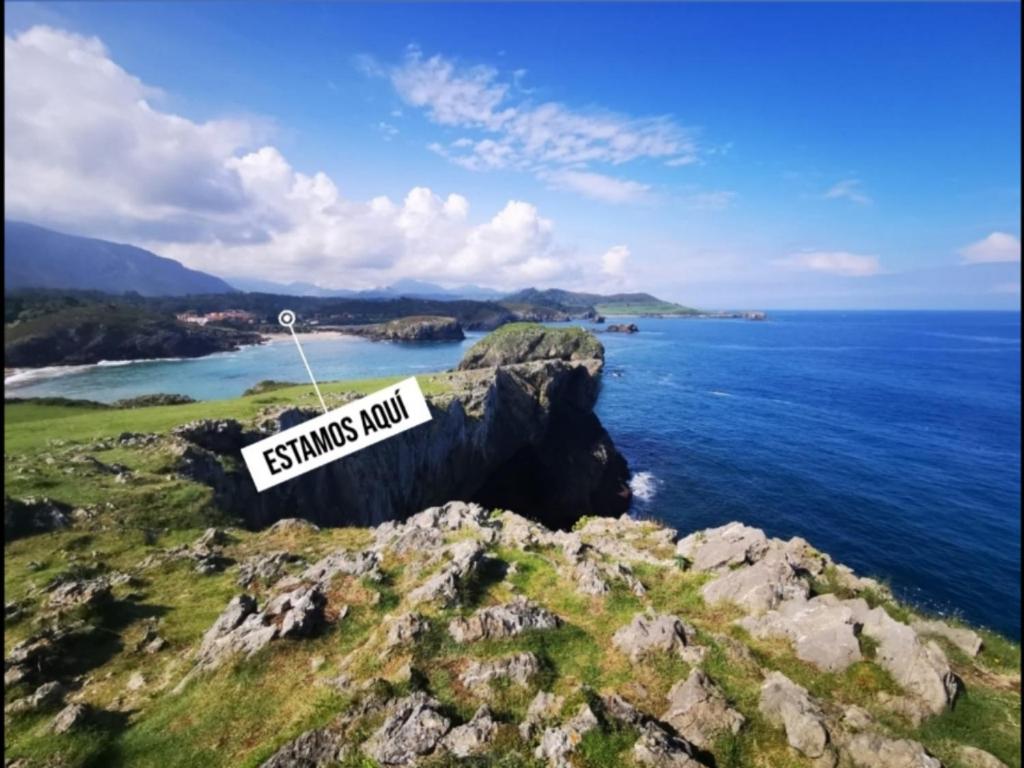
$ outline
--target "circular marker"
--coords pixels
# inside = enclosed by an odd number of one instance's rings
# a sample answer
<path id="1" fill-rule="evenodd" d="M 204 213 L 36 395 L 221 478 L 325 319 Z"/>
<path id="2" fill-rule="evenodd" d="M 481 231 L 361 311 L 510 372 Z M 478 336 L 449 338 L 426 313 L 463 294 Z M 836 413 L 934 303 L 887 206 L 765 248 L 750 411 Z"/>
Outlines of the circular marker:
<path id="1" fill-rule="evenodd" d="M 281 325 L 289 328 L 295 324 L 296 317 L 294 312 L 286 309 L 279 313 L 278 320 Z"/>

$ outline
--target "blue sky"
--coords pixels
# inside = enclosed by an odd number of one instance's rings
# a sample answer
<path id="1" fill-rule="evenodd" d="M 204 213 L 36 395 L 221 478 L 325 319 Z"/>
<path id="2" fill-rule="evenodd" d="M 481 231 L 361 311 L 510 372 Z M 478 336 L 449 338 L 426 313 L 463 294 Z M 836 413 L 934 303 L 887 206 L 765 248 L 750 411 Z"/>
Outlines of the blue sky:
<path id="1" fill-rule="evenodd" d="M 826 308 L 1015 308 L 1020 298 L 1020 6 L 1016 4 L 932 4 L 366 5 L 190 2 L 174 4 L 7 4 L 6 216 L 136 243 L 219 275 L 308 281 L 336 287 L 371 287 L 403 277 L 513 288 L 532 284 L 610 290 L 645 290 L 690 304 L 713 307 Z"/>

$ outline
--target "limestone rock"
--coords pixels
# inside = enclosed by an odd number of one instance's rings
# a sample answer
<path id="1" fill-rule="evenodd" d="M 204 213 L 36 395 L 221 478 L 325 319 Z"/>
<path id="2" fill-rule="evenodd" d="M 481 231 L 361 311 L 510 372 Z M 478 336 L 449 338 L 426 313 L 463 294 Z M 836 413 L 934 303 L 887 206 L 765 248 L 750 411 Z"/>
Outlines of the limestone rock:
<path id="1" fill-rule="evenodd" d="M 278 550 L 264 554 L 256 555 L 245 560 L 240 566 L 237 584 L 243 588 L 249 588 L 258 582 L 269 587 L 283 575 L 288 564 L 301 562 L 302 558 L 286 551 Z"/>
<path id="2" fill-rule="evenodd" d="M 729 602 L 744 608 L 748 613 L 759 614 L 774 608 L 784 600 L 809 596 L 809 586 L 794 570 L 784 557 L 763 558 L 753 564 L 726 571 L 702 587 L 701 592 L 706 602 L 710 604 Z M 724 553 L 711 558 L 708 562 L 718 562 L 724 557 Z M 747 552 L 753 545 L 747 542 Z"/>
<path id="3" fill-rule="evenodd" d="M 688 741 L 671 734 L 663 727 L 656 723 L 650 722 L 643 726 L 633 749 L 634 758 L 637 763 L 654 768 L 704 768 L 705 764 L 698 759 L 694 747 Z"/>
<path id="4" fill-rule="evenodd" d="M 34 712 L 52 709 L 63 702 L 67 691 L 64 685 L 56 681 L 51 681 L 40 686 L 29 696 L 14 701 L 5 708 L 5 712 L 11 713 Z"/>
<path id="5" fill-rule="evenodd" d="M 55 717 L 51 724 L 52 731 L 57 734 L 63 734 L 81 727 L 89 718 L 90 714 L 90 710 L 86 705 L 79 703 L 71 703 L 62 709 Z"/>
<path id="6" fill-rule="evenodd" d="M 314 532 L 320 530 L 319 526 L 310 521 L 298 518 L 283 518 L 276 522 L 267 529 L 268 533 L 295 533 Z"/>
<path id="7" fill-rule="evenodd" d="M 761 687 L 759 709 L 769 722 L 784 727 L 789 745 L 809 758 L 829 758 L 824 763 L 819 761 L 816 765 L 835 764 L 835 755 L 831 752 L 829 733 L 825 725 L 824 713 L 804 688 L 794 683 L 781 673 L 771 672 Z"/>
<path id="8" fill-rule="evenodd" d="M 694 533 L 680 540 L 677 545 L 676 554 L 690 562 L 693 569 L 701 571 L 720 571 L 736 565 L 756 563 L 768 549 L 768 541 L 763 531 L 738 523 L 731 523 L 724 526 Z"/>
<path id="9" fill-rule="evenodd" d="M 785 637 L 792 640 L 797 657 L 814 665 L 821 670 L 832 672 L 842 671 L 862 658 L 856 631 L 858 625 L 854 608 L 830 595 L 824 595 L 808 600 L 798 597 L 781 603 L 776 609 L 763 615 L 743 619 L 738 623 L 757 637 Z"/>
<path id="10" fill-rule="evenodd" d="M 917 620 L 910 623 L 911 628 L 920 634 L 941 636 L 946 639 L 970 657 L 975 657 L 981 650 L 983 643 L 982 638 L 975 632 L 965 628 L 952 626 L 944 622 L 936 620 Z"/>
<path id="11" fill-rule="evenodd" d="M 345 750 L 344 742 L 341 735 L 327 730 L 319 729 L 306 732 L 284 746 L 261 764 L 260 768 L 325 768 L 333 765 L 341 759 Z"/>
<path id="12" fill-rule="evenodd" d="M 651 616 L 643 614 L 636 614 L 630 624 L 619 629 L 612 638 L 613 645 L 628 656 L 635 663 L 648 654 L 661 652 L 679 655 L 692 661 L 699 660 L 700 654 L 692 644 L 694 630 L 683 623 L 678 617 L 665 614 Z"/>
<path id="13" fill-rule="evenodd" d="M 729 706 L 723 694 L 702 670 L 694 669 L 686 680 L 677 681 L 667 695 L 669 706 L 660 719 L 674 727 L 677 732 L 687 740 L 702 748 L 710 746 L 716 736 L 724 732 L 737 733 L 745 721 L 744 716 Z"/>
<path id="14" fill-rule="evenodd" d="M 391 620 L 388 624 L 387 634 L 384 647 L 385 652 L 389 652 L 399 647 L 408 645 L 412 643 L 429 629 L 429 622 L 417 613 L 408 613 Z"/>
<path id="15" fill-rule="evenodd" d="M 583 703 L 575 716 L 561 726 L 546 729 L 543 733 L 539 744 L 534 753 L 537 758 L 546 761 L 551 768 L 567 768 L 571 767 L 570 756 L 575 750 L 584 735 L 598 726 L 599 722 L 591 709 Z"/>
<path id="16" fill-rule="evenodd" d="M 847 756 L 856 768 L 942 768 L 941 762 L 927 753 L 920 743 L 907 739 L 893 739 L 877 733 L 859 733 L 849 738 L 844 745 Z"/>
<path id="17" fill-rule="evenodd" d="M 958 747 L 958 756 L 963 763 L 968 768 L 1007 768 L 1006 764 L 993 755 L 983 750 L 967 745 Z"/>
<path id="18" fill-rule="evenodd" d="M 63 609 L 78 606 L 86 606 L 95 607 L 110 603 L 113 599 L 109 581 L 102 577 L 93 579 L 69 580 L 58 584 L 51 592 L 48 601 L 50 607 Z"/>
<path id="19" fill-rule="evenodd" d="M 525 652 L 501 658 L 473 661 L 460 676 L 461 683 L 468 688 L 486 691 L 488 684 L 498 680 L 506 680 L 513 684 L 524 686 L 540 671 L 540 662 L 532 652 Z"/>
<path id="20" fill-rule="evenodd" d="M 480 609 L 469 617 L 453 619 L 449 624 L 449 633 L 455 641 L 461 643 L 489 639 L 497 639 L 513 637 L 530 630 L 542 630 L 558 628 L 562 621 L 555 615 L 523 597 L 506 604 Z"/>
<path id="21" fill-rule="evenodd" d="M 450 729 L 450 720 L 440 713 L 440 703 L 423 692 L 418 691 L 394 703 L 388 716 L 381 727 L 372 735 L 363 746 L 364 753 L 385 766 L 402 766 L 411 764 L 419 757 L 432 753 Z"/>
<path id="22" fill-rule="evenodd" d="M 483 557 L 485 549 L 479 541 L 470 539 L 457 542 L 449 550 L 451 561 L 423 584 L 410 592 L 408 598 L 411 604 L 415 605 L 423 602 L 434 601 L 446 606 L 450 606 L 458 602 L 460 592 L 466 581 L 476 570 Z"/>
<path id="23" fill-rule="evenodd" d="M 454 728 L 442 739 L 442 746 L 452 754 L 461 758 L 468 757 L 483 751 L 489 744 L 497 733 L 498 726 L 487 707 L 482 705 L 477 711 L 471 720 L 463 725 Z"/>
<path id="24" fill-rule="evenodd" d="M 539 726 L 554 719 L 560 712 L 564 704 L 564 697 L 553 694 L 549 692 L 539 691 L 529 705 L 525 720 L 520 724 L 519 729 L 520 734 L 525 741 L 531 740 Z"/>

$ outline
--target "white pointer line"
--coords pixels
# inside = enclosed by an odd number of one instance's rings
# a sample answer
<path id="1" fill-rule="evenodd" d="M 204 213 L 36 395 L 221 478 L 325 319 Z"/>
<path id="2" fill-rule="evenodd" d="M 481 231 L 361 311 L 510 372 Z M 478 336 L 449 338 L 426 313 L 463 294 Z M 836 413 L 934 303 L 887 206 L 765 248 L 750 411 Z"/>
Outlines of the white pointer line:
<path id="1" fill-rule="evenodd" d="M 297 347 L 300 356 L 315 390 L 325 414 L 328 413 L 328 408 L 321 393 L 317 382 L 302 348 L 301 343 L 294 329 L 295 315 L 291 310 L 284 310 L 279 315 L 279 322 L 289 329 Z"/>

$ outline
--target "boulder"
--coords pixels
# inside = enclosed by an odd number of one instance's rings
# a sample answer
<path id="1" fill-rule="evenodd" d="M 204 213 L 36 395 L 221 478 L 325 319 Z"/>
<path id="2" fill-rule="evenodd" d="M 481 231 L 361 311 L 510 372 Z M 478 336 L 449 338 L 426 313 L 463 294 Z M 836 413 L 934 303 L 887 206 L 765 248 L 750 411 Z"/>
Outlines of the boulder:
<path id="1" fill-rule="evenodd" d="M 760 689 L 759 709 L 769 722 L 784 728 L 789 745 L 802 754 L 815 760 L 815 766 L 834 766 L 837 758 L 830 746 L 829 733 L 825 725 L 825 716 L 819 705 L 814 702 L 804 688 L 794 683 L 781 673 L 771 672 Z"/>
<path id="2" fill-rule="evenodd" d="M 745 721 L 743 715 L 731 708 L 720 690 L 701 669 L 693 669 L 686 681 L 680 680 L 670 690 L 667 697 L 669 706 L 660 719 L 669 724 L 685 739 L 702 748 L 708 748 L 717 736 L 723 733 L 737 733 Z"/>
<path id="3" fill-rule="evenodd" d="M 966 768 L 1009 768 L 1006 764 L 990 753 L 980 749 L 970 746 L 963 745 L 958 748 L 957 755 Z"/>
<path id="4" fill-rule="evenodd" d="M 690 534 L 677 543 L 676 554 L 688 561 L 693 569 L 701 571 L 719 571 L 743 564 L 752 564 L 760 559 L 768 550 L 768 540 L 763 531 L 735 522 L 720 527 Z"/>
<path id="5" fill-rule="evenodd" d="M 240 564 L 237 584 L 246 589 L 258 583 L 267 586 L 274 584 L 286 571 L 287 565 L 302 561 L 301 557 L 282 550 L 278 550 L 263 554 L 252 556 Z"/>
<path id="6" fill-rule="evenodd" d="M 701 593 L 707 603 L 712 604 L 726 602 L 735 604 L 749 613 L 758 614 L 774 608 L 784 600 L 808 596 L 810 590 L 807 582 L 800 578 L 784 557 L 763 558 L 752 564 L 726 571 L 702 587 Z M 713 557 L 712 562 L 718 562 L 724 554 Z"/>
<path id="7" fill-rule="evenodd" d="M 942 768 L 941 762 L 929 754 L 920 743 L 907 739 L 896 739 L 887 737 L 878 733 L 867 732 L 855 734 L 844 742 L 844 750 L 852 764 L 858 768 Z"/>
<path id="8" fill-rule="evenodd" d="M 52 731 L 57 734 L 63 734 L 81 727 L 90 717 L 91 711 L 87 705 L 79 703 L 71 703 L 64 707 L 54 718 L 50 726 Z"/>
<path id="9" fill-rule="evenodd" d="M 466 688 L 486 691 L 489 685 L 494 681 L 503 680 L 516 685 L 525 686 L 540 672 L 540 662 L 532 652 L 525 652 L 505 657 L 471 662 L 460 676 L 460 681 Z"/>
<path id="10" fill-rule="evenodd" d="M 442 739 L 442 747 L 457 757 L 462 758 L 469 757 L 485 750 L 497 733 L 498 727 L 489 710 L 486 706 L 482 706 L 476 712 L 471 720 L 463 725 L 455 727 Z"/>
<path id="11" fill-rule="evenodd" d="M 343 756 L 346 750 L 341 734 L 322 729 L 318 729 L 305 732 L 281 748 L 261 764 L 260 768 L 324 768 L 335 765 Z"/>
<path id="12" fill-rule="evenodd" d="M 540 690 L 528 706 L 526 717 L 519 727 L 520 736 L 526 741 L 531 741 L 539 726 L 556 718 L 564 705 L 564 697 Z"/>
<path id="13" fill-rule="evenodd" d="M 652 653 L 668 653 L 678 655 L 691 662 L 699 661 L 702 655 L 693 644 L 694 630 L 686 625 L 677 616 L 662 614 L 652 616 L 640 613 L 635 615 L 630 624 L 621 628 L 613 635 L 612 644 L 619 650 L 628 655 L 633 663 L 637 662 L 643 657 Z"/>
<path id="14" fill-rule="evenodd" d="M 938 620 L 927 620 L 919 619 L 911 622 L 910 626 L 919 634 L 939 636 L 950 642 L 970 657 L 976 657 L 982 648 L 983 642 L 981 636 L 975 632 L 966 628 L 953 626 Z"/>
<path id="15" fill-rule="evenodd" d="M 404 698 L 394 702 L 387 717 L 381 726 L 363 745 L 363 753 L 385 766 L 399 766 L 410 765 L 420 757 L 432 753 L 450 729 L 450 720 L 440 713 L 440 703 L 421 691 L 417 691 Z"/>
<path id="16" fill-rule="evenodd" d="M 655 768 L 705 768 L 706 764 L 698 759 L 693 744 L 673 734 L 657 723 L 650 722 L 643 725 L 638 738 L 634 745 L 633 752 L 634 759 L 638 764 Z"/>
<path id="17" fill-rule="evenodd" d="M 416 613 L 407 613 L 389 621 L 387 625 L 387 633 L 384 648 L 386 653 L 400 647 L 410 645 L 430 628 L 429 621 Z"/>
<path id="18" fill-rule="evenodd" d="M 8 713 L 19 713 L 43 711 L 55 708 L 59 704 L 63 703 L 67 690 L 64 685 L 56 681 L 52 681 L 42 684 L 30 695 L 12 702 L 4 710 Z"/>
<path id="19" fill-rule="evenodd" d="M 52 590 L 48 599 L 48 605 L 53 608 L 64 609 L 80 606 L 98 607 L 112 602 L 113 598 L 109 582 L 106 578 L 99 577 L 92 579 L 78 579 L 66 581 L 57 584 Z"/>
<path id="20" fill-rule="evenodd" d="M 31 497 L 19 499 L 4 495 L 4 541 L 10 541 L 25 536 L 65 528 L 70 525 L 72 508 L 66 504 L 46 498 Z"/>
<path id="21" fill-rule="evenodd" d="M 571 768 L 570 757 L 585 734 L 599 726 L 599 722 L 593 712 L 588 705 L 582 704 L 574 717 L 561 726 L 547 728 L 543 733 L 534 754 L 538 759 L 546 761 L 551 768 Z"/>
<path id="22" fill-rule="evenodd" d="M 562 623 L 558 617 L 545 609 L 523 597 L 519 597 L 509 603 L 480 609 L 469 617 L 452 619 L 448 627 L 449 633 L 454 640 L 460 643 L 514 637 L 531 630 L 543 630 L 557 628 Z"/>
<path id="23" fill-rule="evenodd" d="M 426 582 L 409 593 L 408 598 L 412 605 L 430 601 L 439 603 L 444 606 L 451 606 L 458 602 L 461 591 L 469 577 L 475 572 L 485 553 L 485 547 L 474 538 L 458 542 L 450 547 L 448 553 L 451 559 L 440 571 L 429 578 Z"/>
<path id="24" fill-rule="evenodd" d="M 814 665 L 821 670 L 832 672 L 842 671 L 862 658 L 859 642 L 856 635 L 858 625 L 855 610 L 832 595 L 822 595 L 809 600 L 799 597 L 782 602 L 776 609 L 760 616 L 751 616 L 740 620 L 739 624 L 756 637 L 784 637 L 792 640 L 797 657 Z"/>

